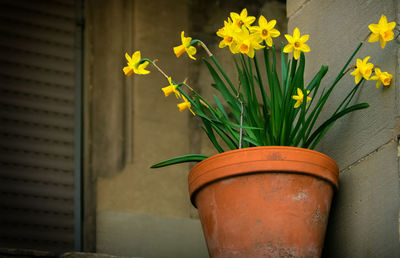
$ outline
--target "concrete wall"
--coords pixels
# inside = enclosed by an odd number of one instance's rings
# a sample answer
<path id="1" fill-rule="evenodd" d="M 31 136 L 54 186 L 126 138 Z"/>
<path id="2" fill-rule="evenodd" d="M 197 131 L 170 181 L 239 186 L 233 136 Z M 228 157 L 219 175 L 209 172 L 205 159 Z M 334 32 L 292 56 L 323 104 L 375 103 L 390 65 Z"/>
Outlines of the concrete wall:
<path id="1" fill-rule="evenodd" d="M 318 147 L 320 151 L 329 155 L 338 162 L 341 171 L 339 191 L 334 202 L 330 219 L 324 253 L 325 257 L 400 257 L 399 236 L 399 211 L 400 199 L 398 154 L 396 137 L 399 133 L 399 74 L 400 41 L 390 41 L 383 51 L 377 43 L 366 43 L 356 57 L 361 59 L 370 54 L 373 64 L 379 64 L 382 69 L 394 75 L 391 88 L 377 89 L 374 82 L 366 82 L 355 99 L 359 102 L 367 102 L 372 106 L 368 109 L 356 112 L 337 122 Z M 347 58 L 352 53 L 356 46 L 369 32 L 368 27 L 369 23 L 378 23 L 381 13 L 385 14 L 389 20 L 399 23 L 400 9 L 400 2 L 396 0 L 371 1 L 343 0 L 332 1 L 328 0 L 287 0 L 287 11 L 290 33 L 297 26 L 303 34 L 310 34 L 309 45 L 312 51 L 306 54 L 306 82 L 314 75 L 322 64 L 329 65 L 329 73 L 323 81 L 324 85 L 332 82 Z M 354 77 L 348 74 L 335 91 L 325 110 L 325 118 L 332 112 L 346 92 L 354 83 Z"/>

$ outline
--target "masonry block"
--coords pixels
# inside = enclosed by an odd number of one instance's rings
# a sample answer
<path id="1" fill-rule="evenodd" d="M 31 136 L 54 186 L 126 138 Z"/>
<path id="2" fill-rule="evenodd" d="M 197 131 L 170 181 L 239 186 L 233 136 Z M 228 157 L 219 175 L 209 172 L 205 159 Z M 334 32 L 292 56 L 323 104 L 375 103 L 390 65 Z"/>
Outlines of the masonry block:
<path id="1" fill-rule="evenodd" d="M 99 252 L 121 255 L 151 258 L 202 258 L 209 257 L 202 232 L 199 220 L 183 218 L 162 216 L 154 216 L 146 214 L 117 212 L 104 211 L 98 214 L 99 225 L 97 236 L 98 241 L 97 250 Z"/>
<path id="2" fill-rule="evenodd" d="M 339 190 L 337 193 L 332 206 L 325 243 L 324 257 L 400 257 L 399 230 L 399 208 L 400 202 L 398 178 L 399 179 L 397 148 L 397 144 L 393 142 L 384 146 L 355 165 L 340 174 Z"/>
<path id="3" fill-rule="evenodd" d="M 393 0 L 373 1 L 358 1 L 354 0 L 322 1 L 311 0 L 289 19 L 289 31 L 293 31 L 295 27 L 299 28 L 302 34 L 309 34 L 311 39 L 307 42 L 312 51 L 306 54 L 306 73 L 305 80 L 307 84 L 318 71 L 322 65 L 329 65 L 329 71 L 321 83 L 321 87 L 329 87 L 333 82 L 341 69 L 357 46 L 369 33 L 368 25 L 379 21 L 381 14 L 385 14 L 390 22 L 396 19 L 396 14 Z M 396 95 L 396 88 L 398 84 L 395 78 L 391 87 L 376 89 L 374 81 L 366 81 L 354 99 L 354 103 L 368 102 L 371 106 L 367 109 L 355 112 L 337 121 L 317 148 L 337 161 L 341 170 L 391 140 L 396 121 L 398 101 Z M 371 56 L 371 62 L 391 74 L 396 74 L 398 41 L 387 42 L 385 49 L 381 49 L 379 43 L 365 43 L 350 65 L 355 65 L 357 58 L 362 59 L 367 56 Z M 349 72 L 343 78 L 332 93 L 327 104 L 320 116 L 319 124 L 328 118 L 355 84 L 353 76 Z"/>
<path id="4" fill-rule="evenodd" d="M 294 15 L 302 6 L 306 4 L 309 0 L 287 0 L 286 2 L 287 16 L 288 18 Z"/>
<path id="5" fill-rule="evenodd" d="M 370 55 L 370 61 L 382 70 L 394 75 L 391 87 L 376 89 L 374 81 L 366 81 L 354 99 L 354 103 L 368 102 L 371 106 L 367 109 L 355 112 L 337 121 L 317 147 L 318 150 L 332 157 L 338 164 L 341 170 L 339 188 L 333 204 L 328 228 L 323 257 L 399 257 L 399 209 L 400 203 L 399 170 L 397 144 L 394 139 L 398 132 L 399 102 L 398 64 L 399 60 L 399 41 L 390 41 L 383 50 L 378 43 L 365 43 L 350 65 L 355 65 L 357 58 L 361 59 Z M 310 34 L 308 43 L 312 51 L 306 54 L 306 69 L 305 82 L 309 82 L 322 65 L 329 65 L 329 72 L 322 81 L 322 87 L 329 87 L 333 82 L 348 58 L 369 32 L 368 25 L 379 21 L 381 14 L 385 14 L 389 21 L 398 21 L 399 14 L 398 1 L 387 0 L 377 1 L 364 1 L 352 0 L 324 1 L 311 0 L 303 2 L 299 8 L 293 5 L 295 1 L 288 1 L 289 32 L 298 27 L 302 34 Z M 347 73 L 332 93 L 320 117 L 319 123 L 328 118 L 355 84 L 354 77 Z"/>

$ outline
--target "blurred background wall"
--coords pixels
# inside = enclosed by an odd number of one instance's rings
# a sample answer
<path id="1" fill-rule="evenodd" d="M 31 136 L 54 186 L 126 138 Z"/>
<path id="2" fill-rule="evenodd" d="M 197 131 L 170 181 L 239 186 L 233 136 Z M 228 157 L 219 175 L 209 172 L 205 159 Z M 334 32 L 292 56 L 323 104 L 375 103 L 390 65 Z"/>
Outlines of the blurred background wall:
<path id="1" fill-rule="evenodd" d="M 208 99 L 212 98 L 211 79 L 201 60 L 206 54 L 199 47 L 196 62 L 184 56 L 177 59 L 171 48 L 180 44 L 180 33 L 203 40 L 232 78 L 236 77 L 229 50 L 218 48 L 219 39 L 215 34 L 231 11 L 239 13 L 245 7 L 252 16 L 264 15 L 268 20 L 276 19 L 281 35 L 292 32 L 298 26 L 303 34 L 310 34 L 311 52 L 306 54 L 306 82 L 310 80 L 322 64 L 329 65 L 329 72 L 321 83 L 328 86 L 357 44 L 368 34 L 368 24 L 377 23 L 382 13 L 399 24 L 400 18 L 400 3 L 396 0 L 369 1 L 265 0 L 206 1 L 196 0 L 151 1 L 133 0 L 0 0 L 0 192 L 0 256 L 28 248 L 50 252 L 35 253 L 36 256 L 48 256 L 74 250 L 138 257 L 208 257 L 196 209 L 190 204 L 187 187 L 187 175 L 191 166 L 186 164 L 152 170 L 148 167 L 168 158 L 189 153 L 215 154 L 213 148 L 199 128 L 200 122 L 189 112 L 179 112 L 174 97 L 164 98 L 161 88 L 169 84 L 157 70 L 149 66 L 150 75 L 125 77 L 121 69 L 127 64 L 124 55 L 140 50 L 143 57 L 153 60 L 169 75 L 179 81 L 187 79 L 187 83 Z M 372 104 L 369 109 L 355 113 L 337 122 L 317 149 L 336 160 L 340 168 L 340 188 L 333 203 L 323 257 L 399 257 L 399 206 L 400 202 L 398 153 L 399 117 L 399 39 L 388 43 L 383 51 L 378 44 L 366 44 L 356 58 L 371 56 L 371 61 L 395 76 L 391 87 L 377 90 L 373 82 L 365 82 L 356 100 Z M 327 115 L 333 111 L 353 80 L 348 74 L 334 93 L 325 110 Z M 285 40 L 282 35 L 276 42 L 278 51 Z"/>
<path id="2" fill-rule="evenodd" d="M 182 81 L 187 77 L 187 83 L 207 97 L 212 97 L 211 80 L 200 59 L 207 54 L 199 47 L 196 62 L 184 56 L 177 59 L 171 48 L 180 44 L 180 34 L 183 29 L 186 35 L 203 40 L 232 76 L 234 76 L 230 53 L 227 49 L 218 50 L 219 40 L 215 34 L 232 11 L 239 12 L 244 8 L 248 9 L 250 15 L 257 16 L 262 13 L 269 19 L 276 19 L 283 34 L 286 30 L 285 2 L 269 1 L 189 1 L 185 0 L 167 1 L 87 1 L 86 3 L 85 74 L 86 118 L 85 122 L 87 143 L 85 169 L 89 185 L 85 185 L 85 189 L 93 189 L 88 193 L 86 205 L 91 206 L 86 213 L 86 221 L 97 221 L 87 233 L 86 243 L 92 248 L 104 253 L 150 257 L 208 257 L 197 213 L 190 203 L 187 187 L 187 177 L 190 167 L 186 164 L 154 170 L 148 168 L 153 164 L 168 158 L 189 153 L 215 153 L 199 129 L 199 123 L 190 112 L 178 112 L 175 98 L 164 98 L 161 89 L 169 84 L 157 70 L 149 66 L 150 75 L 125 78 L 121 70 L 126 62 L 123 54 L 140 50 L 143 56 L 152 60 L 158 59 L 157 64 L 176 81 Z"/>

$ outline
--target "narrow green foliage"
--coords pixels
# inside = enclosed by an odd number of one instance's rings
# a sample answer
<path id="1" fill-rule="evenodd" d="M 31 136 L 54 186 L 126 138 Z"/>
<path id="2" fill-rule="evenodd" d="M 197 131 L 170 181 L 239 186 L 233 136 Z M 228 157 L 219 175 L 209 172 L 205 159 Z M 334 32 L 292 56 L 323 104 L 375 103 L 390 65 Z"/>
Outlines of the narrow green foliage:
<path id="1" fill-rule="evenodd" d="M 188 154 L 190 155 L 185 155 L 177 157 L 172 158 L 156 164 L 152 165 L 151 168 L 158 168 L 181 163 L 190 162 L 198 162 L 206 159 L 210 156 L 198 154 Z"/>
<path id="2" fill-rule="evenodd" d="M 270 48 L 265 45 L 263 52 L 266 80 L 265 83 L 257 55 L 252 58 L 239 54 L 233 58 L 237 75 L 236 80 L 230 80 L 220 64 L 215 57 L 211 56 L 211 63 L 205 59 L 203 60 L 213 80 L 212 86 L 220 93 L 212 96 L 215 103 L 211 104 L 192 89 L 188 92 L 183 91 L 184 83 L 178 84 L 178 90 L 190 103 L 193 110 L 203 123 L 202 128 L 217 151 L 222 152 L 239 148 L 240 144 L 244 147 L 265 146 L 273 145 L 302 147 L 313 149 L 338 119 L 352 112 L 367 108 L 368 103 L 351 104 L 361 86 L 362 81 L 350 89 L 337 108 L 326 121 L 318 121 L 319 116 L 336 86 L 343 76 L 350 63 L 363 44 L 360 43 L 331 84 L 327 84 L 323 80 L 328 71 L 328 66 L 322 66 L 307 85 L 304 80 L 304 75 L 306 67 L 305 55 L 301 51 L 299 60 L 294 59 L 288 60 L 288 55 L 281 50 L 281 72 L 278 76 L 275 45 Z M 152 166 L 154 168 L 185 162 L 197 162 L 205 159 L 209 156 L 192 154 L 170 159 Z M 320 125 L 315 129 L 317 121 Z"/>

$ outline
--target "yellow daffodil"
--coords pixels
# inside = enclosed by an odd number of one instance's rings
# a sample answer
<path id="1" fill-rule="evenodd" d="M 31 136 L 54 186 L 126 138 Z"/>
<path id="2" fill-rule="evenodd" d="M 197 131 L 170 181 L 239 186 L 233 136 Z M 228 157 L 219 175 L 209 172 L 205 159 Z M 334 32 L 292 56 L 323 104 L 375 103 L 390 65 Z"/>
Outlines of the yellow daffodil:
<path id="1" fill-rule="evenodd" d="M 297 108 L 301 106 L 303 102 L 304 98 L 304 96 L 303 91 L 299 88 L 297 88 L 297 95 L 293 95 L 292 98 L 297 101 L 296 102 L 294 106 L 294 108 Z M 311 100 L 312 98 L 308 96 L 306 98 L 306 102 L 312 101 Z M 308 95 L 310 91 L 307 91 L 306 94 Z"/>
<path id="2" fill-rule="evenodd" d="M 216 34 L 224 40 L 220 41 L 219 46 L 221 48 L 227 47 L 228 45 L 230 50 L 233 54 L 238 53 L 237 47 L 237 43 L 235 39 L 235 30 L 237 29 L 233 23 L 232 22 L 230 18 L 228 18 L 228 21 L 224 21 L 224 27 L 218 30 Z"/>
<path id="3" fill-rule="evenodd" d="M 394 36 L 393 29 L 395 28 L 396 24 L 397 23 L 393 22 L 388 23 L 387 20 L 386 16 L 382 14 L 378 24 L 370 24 L 369 27 L 370 31 L 371 30 L 372 34 L 369 38 L 368 42 L 375 42 L 380 41 L 381 47 L 383 49 L 388 41 L 393 40 Z"/>
<path id="4" fill-rule="evenodd" d="M 182 96 L 182 97 L 184 101 L 184 102 L 177 104 L 177 108 L 178 107 L 180 112 L 181 112 L 186 109 L 189 109 L 192 114 L 195 115 L 195 114 L 191 108 L 191 103 L 185 98 L 187 97 Z"/>
<path id="5" fill-rule="evenodd" d="M 254 22 L 256 18 L 253 16 L 246 16 L 248 15 L 247 10 L 245 7 L 241 12 L 240 14 L 233 12 L 230 13 L 230 16 L 232 20 L 233 24 L 239 28 L 243 28 L 241 27 L 244 26 L 248 27 Z"/>
<path id="6" fill-rule="evenodd" d="M 293 55 L 296 60 L 300 57 L 300 51 L 305 52 L 309 52 L 310 50 L 309 46 L 304 43 L 309 39 L 309 35 L 306 35 L 300 36 L 300 32 L 298 28 L 296 27 L 293 32 L 293 36 L 286 34 L 285 36 L 289 44 L 284 47 L 283 52 L 288 53 L 293 52 Z"/>
<path id="7" fill-rule="evenodd" d="M 261 15 L 258 20 L 259 26 L 254 26 L 250 28 L 251 32 L 253 32 L 257 34 L 265 41 L 267 45 L 271 47 L 273 43 L 272 37 L 278 37 L 281 33 L 276 29 L 274 27 L 276 24 L 276 20 L 272 20 L 268 22 L 265 17 Z"/>
<path id="8" fill-rule="evenodd" d="M 378 68 L 375 68 L 374 71 L 375 71 L 375 75 L 370 78 L 372 80 L 377 80 L 376 87 L 379 88 L 381 84 L 382 82 L 384 86 L 390 86 L 392 78 L 392 75 L 386 72 L 380 72 L 382 71 Z"/>
<path id="9" fill-rule="evenodd" d="M 244 28 L 244 30 L 237 34 L 237 41 L 238 39 L 237 48 L 238 52 L 245 54 L 252 58 L 253 58 L 255 54 L 255 50 L 263 48 L 265 46 L 260 45 L 260 44 L 262 40 L 258 35 L 254 34 L 250 34 L 248 30 Z"/>
<path id="10" fill-rule="evenodd" d="M 191 59 L 195 60 L 197 59 L 193 56 L 196 54 L 196 48 L 190 45 L 190 43 L 192 40 L 192 38 L 190 37 L 185 37 L 184 35 L 184 31 L 182 31 L 181 34 L 181 40 L 182 44 L 173 48 L 174 52 L 177 57 L 179 57 L 184 53 L 186 52 Z"/>
<path id="11" fill-rule="evenodd" d="M 372 73 L 372 68 L 373 70 L 374 66 L 372 63 L 368 63 L 370 56 L 368 56 L 363 59 L 364 60 L 358 59 L 357 60 L 356 65 L 356 69 L 350 74 L 354 76 L 355 76 L 355 83 L 358 84 L 361 80 L 363 77 L 367 80 L 369 80 Z"/>
<path id="12" fill-rule="evenodd" d="M 181 96 L 180 92 L 177 89 L 178 85 L 173 84 L 172 81 L 171 77 L 169 77 L 167 78 L 169 82 L 169 86 L 163 87 L 162 90 L 164 93 L 164 94 L 166 97 L 173 93 L 175 93 L 175 96 L 179 99 Z"/>
<path id="13" fill-rule="evenodd" d="M 141 64 L 140 65 L 141 56 L 140 51 L 136 51 L 131 58 L 126 52 L 125 56 L 128 62 L 127 64 L 128 65 L 123 68 L 123 73 L 124 71 L 125 75 L 129 77 L 130 76 L 134 73 L 139 74 L 148 74 L 149 72 L 150 71 L 146 70 L 145 69 L 149 63 L 146 61 Z"/>

